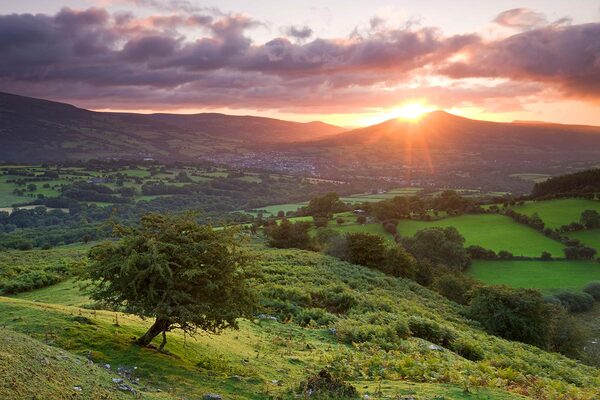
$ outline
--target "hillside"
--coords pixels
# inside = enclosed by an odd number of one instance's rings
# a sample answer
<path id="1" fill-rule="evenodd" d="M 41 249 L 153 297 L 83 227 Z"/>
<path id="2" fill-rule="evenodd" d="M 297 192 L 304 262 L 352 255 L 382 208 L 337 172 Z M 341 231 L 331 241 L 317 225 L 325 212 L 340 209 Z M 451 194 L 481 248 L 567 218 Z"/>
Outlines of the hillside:
<path id="1" fill-rule="evenodd" d="M 168 354 L 132 346 L 131 338 L 142 333 L 149 323 L 121 313 L 80 308 L 63 304 L 84 304 L 89 303 L 71 281 L 14 297 L 0 297 L 0 324 L 39 340 L 46 340 L 72 354 L 87 356 L 96 363 L 118 366 L 137 367 L 135 377 L 140 379 L 139 391 L 145 399 L 161 388 L 161 395 L 177 398 L 200 398 L 207 393 L 217 393 L 228 399 L 265 398 L 279 395 L 292 399 L 291 391 L 304 379 L 327 365 L 372 398 L 389 399 L 404 395 L 421 400 L 440 398 L 451 399 L 591 399 L 599 395 L 600 377 L 598 370 L 556 354 L 548 353 L 531 346 L 504 340 L 484 333 L 477 323 L 464 317 L 464 308 L 410 281 L 388 277 L 380 273 L 316 253 L 296 250 L 270 250 L 259 247 L 263 278 L 257 286 L 262 295 L 265 314 L 278 318 L 242 322 L 240 331 L 227 332 L 220 336 L 201 335 L 191 338 L 175 332 L 169 333 Z M 15 358 L 28 359 L 26 348 L 10 345 Z M 62 398 L 59 391 L 45 398 Z"/>
<path id="2" fill-rule="evenodd" d="M 0 139 L 2 143 L 0 150 L 0 161 L 31 162 L 53 160 L 103 158 L 109 157 L 134 158 L 150 157 L 164 159 L 195 159 L 199 156 L 219 151 L 253 147 L 258 144 L 312 140 L 341 132 L 342 128 L 318 122 L 300 123 L 267 118 L 247 116 L 232 116 L 214 113 L 190 115 L 162 114 L 147 115 L 143 114 L 95 112 L 77 108 L 71 105 L 4 93 L 0 93 Z"/>
<path id="3" fill-rule="evenodd" d="M 392 119 L 379 124 L 351 131 L 325 139 L 297 145 L 299 149 L 327 152 L 340 155 L 337 160 L 348 164 L 360 160 L 370 160 L 376 163 L 389 163 L 393 160 L 394 165 L 403 164 L 410 167 L 427 167 L 434 170 L 455 165 L 484 167 L 488 165 L 511 164 L 515 167 L 521 164 L 529 168 L 538 165 L 550 166 L 556 163 L 575 160 L 592 162 L 600 158 L 600 127 L 538 123 L 501 123 L 468 119 L 441 111 L 434 111 L 415 121 Z"/>

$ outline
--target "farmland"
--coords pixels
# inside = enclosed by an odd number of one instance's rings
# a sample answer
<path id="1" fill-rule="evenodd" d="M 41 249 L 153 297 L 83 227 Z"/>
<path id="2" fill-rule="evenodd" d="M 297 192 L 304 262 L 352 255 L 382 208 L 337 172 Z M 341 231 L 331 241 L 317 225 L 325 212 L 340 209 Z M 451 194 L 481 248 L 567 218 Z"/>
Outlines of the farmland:
<path id="1" fill-rule="evenodd" d="M 557 257 L 563 257 L 563 244 L 548 238 L 533 229 L 517 223 L 505 216 L 496 214 L 482 214 L 480 215 L 466 215 L 455 217 L 451 217 L 435 221 L 401 220 L 398 225 L 398 233 L 403 236 L 412 236 L 419 230 L 432 227 L 444 227 L 453 226 L 465 237 L 466 245 L 478 245 L 496 251 L 505 250 L 517 255 L 532 257 L 538 257 L 544 250 Z"/>
<path id="2" fill-rule="evenodd" d="M 580 261 L 558 260 L 545 262 L 541 261 L 520 261 L 511 260 L 507 261 L 475 261 L 468 271 L 470 275 L 488 284 L 502 284 L 517 288 L 535 288 L 547 293 L 568 289 L 578 291 L 591 281 L 600 280 L 600 263 L 593 261 Z"/>
<path id="3" fill-rule="evenodd" d="M 574 222 L 578 222 L 582 211 L 588 209 L 595 210 L 600 212 L 600 201 L 582 199 L 568 198 L 566 199 L 560 199 L 540 201 L 534 201 L 526 202 L 524 205 L 511 207 L 517 212 L 530 216 L 537 213 L 544 222 L 547 227 L 556 228 Z"/>

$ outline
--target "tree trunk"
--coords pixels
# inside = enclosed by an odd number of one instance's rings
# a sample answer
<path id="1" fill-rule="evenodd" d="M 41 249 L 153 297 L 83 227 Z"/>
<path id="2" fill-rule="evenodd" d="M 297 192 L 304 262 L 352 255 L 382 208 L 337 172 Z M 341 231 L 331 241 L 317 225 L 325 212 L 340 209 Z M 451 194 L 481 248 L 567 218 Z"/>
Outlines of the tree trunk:
<path id="1" fill-rule="evenodd" d="M 146 346 L 151 343 L 152 340 L 158 335 L 163 333 L 163 340 L 166 335 L 165 333 L 168 329 L 171 323 L 167 319 L 163 319 L 157 318 L 154 323 L 145 334 L 136 340 L 135 343 L 140 346 Z"/>

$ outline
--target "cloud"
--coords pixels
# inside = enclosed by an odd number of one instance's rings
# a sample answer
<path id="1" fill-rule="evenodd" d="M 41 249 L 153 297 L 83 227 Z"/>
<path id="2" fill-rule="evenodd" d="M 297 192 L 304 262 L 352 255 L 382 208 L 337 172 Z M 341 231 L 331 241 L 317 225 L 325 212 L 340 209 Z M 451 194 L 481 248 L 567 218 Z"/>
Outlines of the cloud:
<path id="1" fill-rule="evenodd" d="M 507 38 L 471 46 L 467 51 L 467 60 L 448 64 L 439 71 L 453 78 L 478 77 L 501 77 L 521 81 L 530 81 L 543 82 L 556 87 L 569 95 L 600 98 L 600 36 L 600 22 L 580 25 L 566 26 L 548 26 L 520 33 Z"/>
<path id="2" fill-rule="evenodd" d="M 293 38 L 303 41 L 309 39 L 313 35 L 313 31 L 310 27 L 306 26 L 290 26 L 283 30 L 286 35 Z"/>
<path id="3" fill-rule="evenodd" d="M 441 106 L 472 103 L 518 104 L 514 97 L 527 98 L 543 91 L 547 83 L 569 94 L 600 97 L 599 56 L 599 24 L 567 26 L 548 25 L 492 42 L 485 42 L 476 34 L 446 36 L 435 27 L 391 26 L 373 20 L 369 28 L 338 38 L 318 38 L 308 26 L 287 27 L 284 31 L 287 37 L 275 37 L 265 43 L 254 43 L 247 32 L 263 24 L 248 16 L 190 9 L 179 12 L 138 17 L 130 13 L 111 13 L 99 8 L 76 10 L 66 8 L 54 15 L 32 14 L 0 15 L 0 89 L 22 94 L 68 101 L 92 108 L 209 108 L 214 107 L 341 112 L 353 109 L 390 106 L 408 98 L 429 96 Z M 441 84 L 428 82 L 415 84 L 418 79 L 437 74 L 454 78 L 456 82 Z M 470 77 L 500 78 L 509 81 L 487 85 L 471 83 Z M 152 1 L 157 7 L 176 3 Z"/>
<path id="4" fill-rule="evenodd" d="M 494 20 L 494 22 L 500 25 L 512 28 L 527 29 L 543 26 L 549 24 L 545 16 L 545 15 L 526 8 L 515 8 L 513 9 L 507 10 L 498 14 Z"/>

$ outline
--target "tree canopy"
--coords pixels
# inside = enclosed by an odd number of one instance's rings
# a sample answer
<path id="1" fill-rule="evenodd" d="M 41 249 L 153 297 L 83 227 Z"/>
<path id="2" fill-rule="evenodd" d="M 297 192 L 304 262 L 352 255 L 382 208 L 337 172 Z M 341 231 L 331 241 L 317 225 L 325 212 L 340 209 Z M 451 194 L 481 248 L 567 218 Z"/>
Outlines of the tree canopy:
<path id="1" fill-rule="evenodd" d="M 121 240 L 105 242 L 92 248 L 89 253 L 89 262 L 82 275 L 82 279 L 90 282 L 88 286 L 92 299 L 144 318 L 155 318 L 154 324 L 136 343 L 143 346 L 148 345 L 159 333 L 163 335 L 162 349 L 166 342 L 166 332 L 175 329 L 181 329 L 191 334 L 199 330 L 215 333 L 227 328 L 237 328 L 237 318 L 250 317 L 255 309 L 256 299 L 249 282 L 252 275 L 252 258 L 240 245 L 239 232 L 235 229 L 213 230 L 211 226 L 198 224 L 192 214 L 169 216 L 151 213 L 142 217 L 138 227 L 115 226 L 115 234 Z"/>

